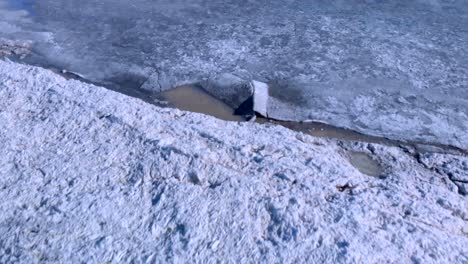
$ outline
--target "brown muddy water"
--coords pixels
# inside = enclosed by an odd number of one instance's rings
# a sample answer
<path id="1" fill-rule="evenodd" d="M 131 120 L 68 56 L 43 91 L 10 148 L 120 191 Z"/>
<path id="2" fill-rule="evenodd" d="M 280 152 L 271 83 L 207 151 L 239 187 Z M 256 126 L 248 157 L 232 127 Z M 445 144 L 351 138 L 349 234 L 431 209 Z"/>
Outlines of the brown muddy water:
<path id="1" fill-rule="evenodd" d="M 201 87 L 197 85 L 184 85 L 158 94 L 155 98 L 157 103 L 161 101 L 167 102 L 167 106 L 187 111 L 200 113 L 212 116 L 227 121 L 248 121 L 241 116 L 234 114 L 235 110 L 210 94 Z M 331 138 L 354 141 L 363 141 L 373 143 L 387 143 L 385 138 L 374 137 L 366 135 L 350 130 L 336 127 L 322 123 L 316 122 L 290 122 L 273 120 L 261 117 L 257 117 L 255 122 L 262 124 L 269 123 L 283 126 L 292 130 L 302 132 L 317 137 Z"/>
<path id="2" fill-rule="evenodd" d="M 156 97 L 156 100 L 166 102 L 171 106 L 183 110 L 205 114 L 216 117 L 223 120 L 232 121 L 246 121 L 243 117 L 234 115 L 235 110 L 230 107 L 207 92 L 202 88 L 196 85 L 182 86 L 163 92 Z M 329 125 L 318 123 L 309 123 L 287 122 L 274 121 L 259 117 L 256 120 L 257 123 L 271 123 L 278 124 L 296 131 L 300 131 L 318 137 L 335 138 L 356 141 L 363 141 L 379 143 L 383 143 L 384 139 L 381 139 L 363 135 L 354 131 L 338 128 Z M 377 177 L 381 175 L 383 171 L 379 163 L 373 159 L 366 153 L 352 151 L 348 153 L 349 163 L 362 173 L 371 176 Z"/>
<path id="3" fill-rule="evenodd" d="M 234 110 L 225 103 L 212 96 L 202 88 L 197 85 L 187 85 L 181 86 L 163 92 L 157 95 L 156 99 L 161 101 L 166 101 L 169 106 L 182 110 L 210 115 L 223 120 L 230 121 L 246 121 L 243 117 L 234 114 Z"/>
<path id="4" fill-rule="evenodd" d="M 318 122 L 298 122 L 282 121 L 267 119 L 262 117 L 258 117 L 257 122 L 262 124 L 266 123 L 270 123 L 283 126 L 292 130 L 301 132 L 317 137 L 337 139 L 344 140 L 354 141 L 358 141 L 370 143 L 376 143 L 389 145 L 393 143 L 389 140 L 384 138 L 367 135 L 352 130 L 341 128 Z"/>
<path id="5" fill-rule="evenodd" d="M 461 154 L 466 155 L 466 152 L 457 148 L 450 146 L 441 145 L 418 142 L 410 142 L 363 134 L 353 130 L 337 127 L 323 123 L 317 122 L 297 122 L 281 121 L 257 116 L 256 122 L 262 124 L 268 123 L 282 126 L 290 129 L 317 137 L 360 142 L 381 144 L 391 146 L 410 146 L 418 152 L 431 152 Z M 162 106 L 167 106 L 183 110 L 205 114 L 227 121 L 247 121 L 243 116 L 235 115 L 235 110 L 220 100 L 210 94 L 198 85 L 184 85 L 161 93 L 153 97 L 153 103 Z M 364 156 L 353 153 L 349 155 L 350 161 L 363 173 L 373 176 L 377 176 L 380 172 L 378 164 L 369 157 Z M 166 103 L 161 104 L 161 101 Z"/>
<path id="6" fill-rule="evenodd" d="M 138 98 L 148 103 L 163 107 L 170 107 L 188 111 L 200 113 L 216 117 L 223 120 L 240 122 L 247 121 L 245 117 L 234 114 L 235 110 L 203 89 L 200 85 L 196 84 L 180 86 L 156 95 L 150 92 L 144 91 L 139 88 L 145 81 L 137 80 L 130 83 L 124 82 L 120 85 L 110 85 L 106 83 L 93 82 L 78 74 L 64 70 L 54 65 L 32 61 L 24 61 L 12 55 L 7 57 L 18 63 L 22 63 L 42 67 L 50 70 L 68 79 L 73 79 L 103 87 L 133 97 Z M 458 155 L 468 156 L 468 151 L 451 146 L 418 142 L 410 142 L 390 139 L 363 134 L 349 129 L 341 128 L 318 122 L 292 122 L 275 120 L 257 116 L 256 122 L 262 124 L 268 123 L 282 126 L 290 129 L 317 137 L 382 144 L 392 146 L 408 146 L 421 153 L 448 153 Z"/>

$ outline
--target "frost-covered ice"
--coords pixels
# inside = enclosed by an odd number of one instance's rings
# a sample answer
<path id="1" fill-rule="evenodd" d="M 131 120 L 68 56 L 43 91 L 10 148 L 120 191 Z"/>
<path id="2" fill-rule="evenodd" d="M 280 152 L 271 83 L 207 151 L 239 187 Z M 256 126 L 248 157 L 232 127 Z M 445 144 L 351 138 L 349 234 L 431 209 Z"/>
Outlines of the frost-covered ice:
<path id="1" fill-rule="evenodd" d="M 315 138 L 276 126 L 221 121 L 204 115 L 160 108 L 106 89 L 63 78 L 47 70 L 8 62 L 0 61 L 0 263 L 72 262 L 99 263 L 111 262 L 160 263 L 165 262 L 224 263 L 383 263 L 413 262 L 418 263 L 468 263 L 468 200 L 463 187 L 468 175 L 468 158 L 454 155 L 414 153 L 410 150 L 373 144 L 334 141 Z M 349 162 L 348 156 L 356 151 L 365 153 L 381 165 L 383 172 L 377 177 L 364 175 Z"/>
<path id="2" fill-rule="evenodd" d="M 207 0 L 91 0 L 71 1 L 44 0 L 36 1 L 0 0 L 0 37 L 35 39 L 35 53 L 29 60 L 37 62 L 41 60 L 80 74 L 91 80 L 106 83 L 122 84 L 136 88 L 156 76 L 157 82 L 151 88 L 158 90 L 205 79 L 225 73 L 268 83 L 275 89 L 272 95 L 270 117 L 289 120 L 317 120 L 375 135 L 453 145 L 468 150 L 468 30 L 468 2 L 464 0 L 412 0 L 379 1 L 305 0 L 270 1 L 228 0 L 219 1 Z M 12 11 L 19 7 L 24 10 Z"/>

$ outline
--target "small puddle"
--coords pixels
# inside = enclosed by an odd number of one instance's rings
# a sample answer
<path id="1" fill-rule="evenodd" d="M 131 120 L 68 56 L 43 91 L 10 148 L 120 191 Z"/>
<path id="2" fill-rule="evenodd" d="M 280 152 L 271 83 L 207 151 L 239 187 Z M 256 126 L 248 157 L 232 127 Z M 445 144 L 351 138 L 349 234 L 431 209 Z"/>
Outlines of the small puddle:
<path id="1" fill-rule="evenodd" d="M 155 96 L 157 100 L 166 102 L 172 107 L 182 110 L 200 113 L 216 117 L 223 120 L 232 121 L 246 121 L 244 117 L 234 114 L 234 110 L 226 104 L 210 94 L 202 88 L 196 85 L 186 85 L 177 87 L 163 92 Z M 385 143 L 389 144 L 386 139 L 382 138 L 369 136 L 350 130 L 336 127 L 322 123 L 316 122 L 289 122 L 272 120 L 261 117 L 257 117 L 256 122 L 261 124 L 270 123 L 283 126 L 295 131 L 306 133 L 316 137 L 330 138 L 354 141 L 360 141 L 372 143 Z"/>
<path id="2" fill-rule="evenodd" d="M 367 154 L 363 152 L 360 152 L 352 151 L 348 153 L 349 157 L 349 160 L 352 166 L 353 166 L 357 169 L 362 173 L 371 176 L 378 177 L 382 175 L 383 171 L 383 170 L 379 163 L 373 159 Z"/>
<path id="3" fill-rule="evenodd" d="M 133 78 L 126 78 L 130 81 L 114 80 L 110 80 L 112 84 L 94 82 L 86 79 L 80 75 L 56 67 L 33 58 L 28 60 L 20 59 L 14 56 L 9 58 L 18 63 L 24 63 L 45 68 L 50 70 L 68 79 L 73 79 L 103 87 L 133 97 L 138 98 L 148 103 L 156 105 L 160 107 L 170 107 L 192 112 L 200 113 L 212 116 L 222 120 L 241 122 L 250 119 L 244 116 L 235 114 L 235 110 L 224 102 L 213 96 L 197 84 L 180 86 L 155 95 L 143 90 L 139 88 L 144 81 Z M 257 116 L 255 122 L 261 124 L 269 123 L 282 126 L 292 130 L 305 133 L 316 137 L 381 144 L 389 146 L 409 146 L 420 152 L 439 153 L 449 153 L 457 155 L 468 155 L 468 151 L 463 150 L 452 146 L 395 140 L 363 134 L 353 130 L 337 127 L 323 123 L 317 122 L 299 122 L 281 121 Z M 382 170 L 379 164 L 366 154 L 357 152 L 358 154 L 350 154 L 350 162 L 363 173 L 373 176 L 379 176 Z M 115 84 L 111 81 L 116 81 L 118 85 Z"/>
<path id="4" fill-rule="evenodd" d="M 246 117 L 234 114 L 235 110 L 217 98 L 205 91 L 201 86 L 196 84 L 192 85 L 186 85 L 165 91 L 152 97 L 155 99 L 153 103 L 163 107 L 167 106 L 183 110 L 205 114 L 227 121 L 246 121 Z M 363 134 L 353 130 L 337 127 L 323 123 L 317 122 L 297 122 L 281 121 L 257 116 L 256 122 L 262 124 L 269 123 L 282 126 L 292 130 L 318 137 L 342 140 L 381 144 L 389 146 L 401 146 L 403 145 L 421 148 L 421 146 L 425 146 L 428 144 L 420 144 L 416 142 L 407 142 Z M 362 168 L 364 173 L 373 176 L 379 176 L 382 171 L 378 163 L 364 153 L 359 154 L 350 154 L 351 158 L 357 168 Z M 459 149 L 453 149 L 448 146 L 438 146 L 428 145 L 434 148 L 427 151 L 432 152 L 438 152 L 451 151 L 458 154 Z M 160 105 L 161 101 L 169 103 Z"/>
<path id="5" fill-rule="evenodd" d="M 197 85 L 186 85 L 184 86 L 180 86 L 163 92 L 157 95 L 156 99 L 168 102 L 170 106 L 182 110 L 200 113 L 213 116 L 220 119 L 228 121 L 247 121 L 241 116 L 234 114 L 234 110 L 226 104 L 211 95 L 202 88 Z"/>
<path id="6" fill-rule="evenodd" d="M 385 138 L 378 137 L 367 135 L 351 130 L 337 127 L 323 123 L 317 122 L 291 122 L 274 120 L 258 117 L 257 118 L 257 123 L 270 123 L 280 125 L 289 128 L 289 129 L 311 135 L 315 137 L 329 138 L 336 139 L 352 141 L 357 141 L 371 143 L 383 144 L 390 145 L 394 145 L 394 142 Z"/>

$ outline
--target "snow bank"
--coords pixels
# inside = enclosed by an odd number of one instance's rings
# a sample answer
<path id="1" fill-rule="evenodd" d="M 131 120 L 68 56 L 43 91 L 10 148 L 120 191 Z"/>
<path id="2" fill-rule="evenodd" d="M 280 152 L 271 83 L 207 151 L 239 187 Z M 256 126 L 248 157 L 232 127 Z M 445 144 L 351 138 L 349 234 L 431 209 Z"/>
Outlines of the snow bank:
<path id="1" fill-rule="evenodd" d="M 324 140 L 293 132 L 281 127 L 246 123 L 226 122 L 202 115 L 160 108 L 106 89 L 63 78 L 43 69 L 0 61 L 0 219 L 0 262 L 85 262 L 94 263 L 115 262 L 158 263 L 162 262 L 229 263 L 379 262 L 468 263 L 468 201 L 463 191 L 464 183 L 455 179 L 466 179 L 468 158 L 459 156 L 419 154 L 403 149 L 370 144 Z M 380 164 L 384 172 L 378 177 L 366 176 L 348 162 L 349 152 L 364 152 Z"/>

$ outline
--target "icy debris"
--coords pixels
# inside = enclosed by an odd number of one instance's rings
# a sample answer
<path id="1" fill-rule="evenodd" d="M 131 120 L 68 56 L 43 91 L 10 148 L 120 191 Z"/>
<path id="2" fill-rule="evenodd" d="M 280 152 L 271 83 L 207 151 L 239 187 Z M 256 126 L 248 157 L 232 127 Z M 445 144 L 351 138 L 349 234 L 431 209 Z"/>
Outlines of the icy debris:
<path id="1" fill-rule="evenodd" d="M 464 195 L 468 195 L 468 158 L 452 155 L 443 155 L 435 153 L 427 153 L 425 154 L 417 155 L 419 162 L 428 168 L 446 176 L 450 180 L 458 187 L 460 193 Z"/>
<path id="2" fill-rule="evenodd" d="M 252 88 L 249 80 L 235 75 L 230 73 L 225 73 L 211 77 L 206 80 L 201 82 L 202 87 L 212 95 L 230 106 L 235 109 L 239 108 L 239 107 L 251 97 L 253 93 Z"/>
<path id="3" fill-rule="evenodd" d="M 255 112 L 260 114 L 265 117 L 268 117 L 268 107 L 269 89 L 267 84 L 262 82 L 256 81 L 252 81 L 252 84 L 254 92 L 254 96 L 253 100 L 254 110 Z"/>
<path id="4" fill-rule="evenodd" d="M 141 87 L 141 89 L 148 91 L 155 92 L 161 92 L 174 88 L 173 83 L 174 85 L 175 81 L 168 77 L 166 74 L 155 71 L 151 74 L 150 74 L 146 81 L 145 81 Z"/>
<path id="5" fill-rule="evenodd" d="M 7 39 L 1 38 L 0 39 L 0 57 L 7 56 L 16 56 L 20 58 L 23 58 L 31 52 L 31 43 L 22 41 L 15 41 Z"/>
<path id="6" fill-rule="evenodd" d="M 457 166 L 445 166 L 446 174 L 439 173 L 399 148 L 373 144 L 342 143 L 299 134 L 278 126 L 228 122 L 197 114 L 161 108 L 121 94 L 74 80 L 67 80 L 47 70 L 8 62 L 0 61 L 0 263 L 43 263 L 71 262 L 75 263 L 136 262 L 208 263 L 213 262 L 240 263 L 378 263 L 385 262 L 468 263 L 467 197 L 460 194 L 446 175 L 450 172 L 459 175 L 465 170 L 464 156 L 440 155 L 424 163 L 442 166 L 439 161 Z M 352 166 L 348 160 L 347 151 L 365 152 L 385 168 L 385 177 L 369 177 Z"/>

